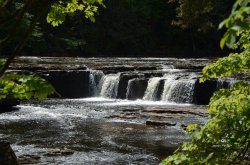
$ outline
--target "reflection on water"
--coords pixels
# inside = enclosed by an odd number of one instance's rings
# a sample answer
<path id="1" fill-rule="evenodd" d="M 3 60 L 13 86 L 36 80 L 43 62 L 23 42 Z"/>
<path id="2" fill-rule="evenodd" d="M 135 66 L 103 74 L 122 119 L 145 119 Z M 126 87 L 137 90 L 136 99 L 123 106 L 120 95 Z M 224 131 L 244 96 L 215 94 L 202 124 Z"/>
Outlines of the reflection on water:
<path id="1" fill-rule="evenodd" d="M 184 107 L 189 107 L 193 109 L 194 105 L 180 105 L 168 104 L 161 102 L 151 102 L 138 100 L 136 101 L 127 101 L 106 99 L 94 98 L 89 99 L 69 99 L 47 100 L 41 103 L 35 103 L 20 106 L 20 110 L 12 112 L 0 114 L 0 135 L 1 139 L 6 139 L 11 142 L 16 153 L 19 156 L 30 154 L 41 156 L 40 160 L 40 164 L 158 164 L 161 159 L 172 152 L 175 147 L 183 141 L 188 139 L 184 135 L 184 131 L 180 124 L 169 127 L 154 127 L 145 125 L 146 120 L 151 120 L 156 118 L 156 116 L 147 116 L 148 113 L 143 113 L 149 109 L 180 109 Z M 172 114 L 173 116 L 166 117 L 164 120 L 174 121 L 183 124 L 192 122 L 201 123 L 205 121 L 204 118 L 189 114 L 186 117 L 180 114 L 177 118 L 173 117 L 176 114 Z M 52 148 L 66 148 L 74 150 L 73 155 L 55 156 L 49 156 L 45 154 Z"/>

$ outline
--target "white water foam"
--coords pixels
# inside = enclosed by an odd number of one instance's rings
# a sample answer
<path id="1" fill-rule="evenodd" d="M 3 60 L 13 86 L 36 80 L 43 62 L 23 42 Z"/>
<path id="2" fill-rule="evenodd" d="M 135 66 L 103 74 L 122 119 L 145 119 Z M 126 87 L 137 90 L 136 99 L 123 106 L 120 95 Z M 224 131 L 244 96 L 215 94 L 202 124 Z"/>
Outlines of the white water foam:
<path id="1" fill-rule="evenodd" d="M 101 89 L 100 96 L 106 98 L 115 98 L 117 97 L 119 81 L 120 77 L 120 74 L 110 74 L 103 76 L 103 77 L 101 81 Z"/>
<path id="2" fill-rule="evenodd" d="M 143 97 L 143 100 L 147 100 L 154 101 L 158 98 L 155 97 L 157 97 L 157 93 L 160 82 L 161 79 L 162 81 L 162 78 L 160 77 L 152 77 L 154 78 L 150 78 L 148 82 L 148 85 L 146 89 L 145 93 Z"/>
<path id="3" fill-rule="evenodd" d="M 166 78 L 162 95 L 162 101 L 170 102 L 183 103 L 192 103 L 193 99 L 194 86 L 196 81 L 196 78 L 195 80 L 196 75 L 192 74 L 188 75 L 188 77 L 183 77 L 185 78 L 180 77 L 177 75 L 169 74 L 171 75 L 167 74 L 164 77 Z"/>
<path id="4" fill-rule="evenodd" d="M 89 91 L 90 95 L 95 97 L 99 95 L 100 91 L 100 88 L 99 83 L 100 83 L 102 78 L 104 75 L 105 74 L 101 71 L 94 70 L 90 70 L 89 81 Z"/>

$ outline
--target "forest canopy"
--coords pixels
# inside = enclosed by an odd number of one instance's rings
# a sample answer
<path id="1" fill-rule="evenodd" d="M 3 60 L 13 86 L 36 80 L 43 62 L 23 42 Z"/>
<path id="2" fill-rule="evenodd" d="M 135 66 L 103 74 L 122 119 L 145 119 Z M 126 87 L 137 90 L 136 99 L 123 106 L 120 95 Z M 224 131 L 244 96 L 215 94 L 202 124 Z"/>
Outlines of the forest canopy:
<path id="1" fill-rule="evenodd" d="M 220 49 L 218 44 L 223 33 L 217 32 L 217 26 L 221 20 L 226 17 L 233 1 L 219 1 L 211 0 L 200 3 L 197 1 L 188 1 L 144 0 L 105 0 L 105 7 L 101 1 L 84 1 L 79 5 L 77 0 L 71 0 L 54 4 L 46 10 L 45 6 L 57 1 L 32 1 L 32 3 L 37 4 L 43 3 L 42 8 L 35 5 L 29 13 L 22 19 L 21 24 L 20 34 L 24 34 L 23 31 L 28 28 L 31 22 L 31 18 L 35 18 L 35 13 L 41 13 L 37 22 L 34 27 L 34 30 L 29 41 L 21 53 L 22 55 L 65 56 L 80 56 L 84 57 L 91 56 L 151 56 L 174 57 L 192 57 L 215 56 L 221 56 L 225 54 Z M 1 19 L 9 14 L 10 18 L 17 9 L 9 4 L 5 13 L 2 9 Z M 0 36 L 6 33 L 6 25 L 0 24 Z M 22 1 L 12 1 L 12 5 L 16 6 L 20 5 Z M 17 39 L 24 37 L 16 33 L 12 33 Z M 13 45 L 9 45 L 5 52 L 13 49 Z M 192 11 L 196 10 L 198 11 L 188 13 L 184 11 Z M 54 26 L 49 26 L 47 22 L 51 23 Z M 64 5 L 70 1 L 70 5 Z M 63 26 L 57 26 L 63 22 Z M 8 2 L 4 0 L 0 2 Z M 195 17 L 192 13 L 196 13 Z M 94 25 L 91 21 L 95 21 Z"/>

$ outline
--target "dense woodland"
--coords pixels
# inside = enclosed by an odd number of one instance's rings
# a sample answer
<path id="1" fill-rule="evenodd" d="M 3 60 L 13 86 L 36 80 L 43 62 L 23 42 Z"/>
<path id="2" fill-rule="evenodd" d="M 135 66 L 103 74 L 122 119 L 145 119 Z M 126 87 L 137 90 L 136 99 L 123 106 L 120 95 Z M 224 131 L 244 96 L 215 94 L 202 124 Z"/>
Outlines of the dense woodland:
<path id="1" fill-rule="evenodd" d="M 219 42 L 224 30 L 218 31 L 218 25 L 229 13 L 234 0 L 223 0 L 219 1 L 213 0 L 206 1 L 194 0 L 183 1 L 173 0 L 162 0 L 104 0 L 105 7 L 99 7 L 98 15 L 96 15 L 94 23 L 89 20 L 83 19 L 83 13 L 78 13 L 73 16 L 68 16 L 62 26 L 54 27 L 48 24 L 46 18 L 46 13 L 39 19 L 31 38 L 21 54 L 23 55 L 62 56 L 79 56 L 83 57 L 96 56 L 139 56 L 143 57 L 147 56 L 176 57 L 203 57 L 222 56 L 226 55 L 226 50 L 222 51 L 219 47 Z M 30 23 L 30 18 L 33 16 L 31 11 L 22 22 L 22 27 L 16 37 L 17 39 L 22 38 L 22 30 L 26 29 Z M 9 7 L 10 12 L 15 11 L 22 4 L 17 1 L 14 6 Z M 8 26 L 1 26 L 0 35 L 4 35 L 8 30 Z M 9 49 L 5 49 L 5 54 L 8 54 L 8 50 L 12 50 L 13 46 L 9 45 Z"/>

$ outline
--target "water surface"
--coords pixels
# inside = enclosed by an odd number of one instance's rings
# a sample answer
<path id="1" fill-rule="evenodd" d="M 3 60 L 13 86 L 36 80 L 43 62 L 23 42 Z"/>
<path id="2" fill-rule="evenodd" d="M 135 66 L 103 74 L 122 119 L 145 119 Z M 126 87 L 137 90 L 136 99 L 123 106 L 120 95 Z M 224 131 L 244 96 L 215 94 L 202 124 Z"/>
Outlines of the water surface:
<path id="1" fill-rule="evenodd" d="M 40 155 L 39 164 L 120 164 L 157 164 L 184 140 L 188 140 L 184 133 L 183 124 L 194 123 L 205 123 L 204 117 L 199 116 L 192 114 L 180 114 L 176 113 L 165 115 L 165 118 L 159 117 L 150 110 L 160 110 L 167 109 L 172 110 L 197 108 L 197 106 L 189 104 L 179 104 L 151 101 L 144 101 L 140 100 L 134 101 L 121 100 L 98 98 L 88 98 L 84 99 L 51 99 L 38 103 L 25 104 L 18 106 L 19 110 L 0 114 L 0 138 L 11 142 L 17 156 L 32 155 Z M 47 156 L 48 151 L 56 148 L 61 149 L 65 148 L 74 150 L 73 155 Z M 178 124 L 172 126 L 163 126 L 159 127 L 151 126 L 144 124 L 149 120 L 154 120 L 174 122 Z"/>

